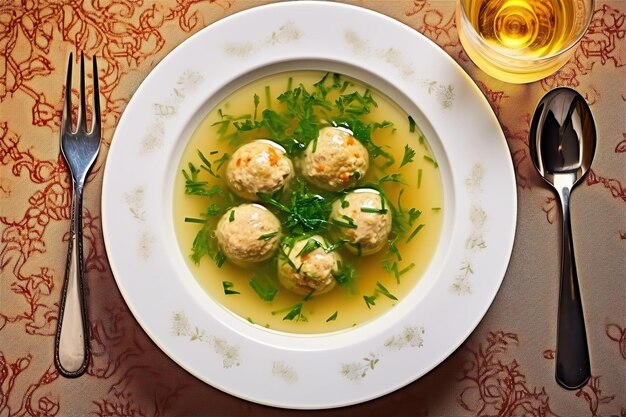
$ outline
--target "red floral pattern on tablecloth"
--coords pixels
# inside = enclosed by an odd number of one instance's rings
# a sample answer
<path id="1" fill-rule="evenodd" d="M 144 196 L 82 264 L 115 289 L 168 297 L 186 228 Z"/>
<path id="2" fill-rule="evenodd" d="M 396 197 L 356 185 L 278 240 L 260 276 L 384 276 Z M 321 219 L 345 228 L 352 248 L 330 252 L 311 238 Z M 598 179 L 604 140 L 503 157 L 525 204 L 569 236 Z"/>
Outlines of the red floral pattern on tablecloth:
<path id="1" fill-rule="evenodd" d="M 115 126 L 139 82 L 166 53 L 196 31 L 222 17 L 264 1 L 228 0 L 162 0 L 42 1 L 27 0 L 0 3 L 0 269 L 0 416 L 45 416 L 68 415 L 125 416 L 200 414 L 277 414 L 281 413 L 234 399 L 200 383 L 170 361 L 145 335 L 129 312 L 115 286 L 104 251 L 99 212 L 99 190 L 104 159 Z M 583 185 L 606 205 L 618 206 L 623 211 L 626 198 L 623 155 L 626 151 L 626 135 L 623 115 L 626 108 L 624 43 L 626 11 L 624 2 L 598 2 L 588 31 L 570 61 L 557 73 L 528 87 L 511 86 L 492 79 L 477 70 L 460 46 L 454 21 L 454 2 L 353 0 L 357 4 L 387 13 L 420 31 L 448 52 L 475 80 L 498 117 L 510 147 L 516 174 L 520 201 L 539 194 L 534 211 L 543 214 L 543 224 L 556 224 L 559 214 L 554 197 L 534 172 L 528 152 L 528 126 L 534 104 L 546 90 L 563 85 L 574 87 L 584 95 L 596 113 L 600 109 L 621 112 L 622 118 L 599 115 L 602 147 L 611 151 L 603 159 L 621 163 L 594 166 Z M 601 327 L 601 344 L 607 357 L 594 359 L 605 364 L 603 376 L 595 372 L 587 386 L 570 393 L 537 379 L 537 369 L 552 371 L 554 352 L 548 338 L 543 352 L 529 352 L 531 334 L 480 328 L 450 360 L 459 362 L 458 370 L 441 367 L 398 394 L 409 397 L 440 372 L 439 381 L 447 381 L 445 389 L 455 391 L 455 400 L 444 404 L 427 401 L 397 412 L 401 414 L 565 416 L 574 411 L 586 415 L 626 414 L 623 365 L 626 358 L 626 327 L 622 304 L 621 317 L 607 311 L 592 323 Z M 59 294 L 62 284 L 71 196 L 69 174 L 58 152 L 58 136 L 67 53 L 80 51 L 98 56 L 105 146 L 90 177 L 85 203 L 85 239 L 86 275 L 89 304 L 91 358 L 86 376 L 80 377 L 80 386 L 60 376 L 52 364 L 53 336 L 56 328 Z M 496 329 L 510 328 L 511 321 L 522 320 L 523 309 L 498 305 L 488 315 L 486 323 Z M 623 256 L 626 225 L 622 222 L 610 225 L 614 232 L 606 237 L 612 257 Z M 356 408 L 355 414 L 368 415 L 386 409 L 384 398 Z M 615 366 L 622 368 L 621 381 L 606 386 Z M 508 297 L 506 280 L 500 297 Z"/>
<path id="2" fill-rule="evenodd" d="M 463 364 L 461 381 L 467 381 L 466 387 L 461 391 L 458 400 L 462 407 L 478 416 L 489 415 L 505 416 L 530 414 L 536 416 L 552 416 L 556 415 L 550 410 L 549 397 L 544 388 L 529 387 L 519 363 L 515 359 L 511 360 L 505 357 L 510 346 L 519 344 L 518 336 L 513 333 L 498 331 L 489 333 L 485 342 L 472 349 L 469 343 L 465 348 L 470 354 L 470 359 Z"/>

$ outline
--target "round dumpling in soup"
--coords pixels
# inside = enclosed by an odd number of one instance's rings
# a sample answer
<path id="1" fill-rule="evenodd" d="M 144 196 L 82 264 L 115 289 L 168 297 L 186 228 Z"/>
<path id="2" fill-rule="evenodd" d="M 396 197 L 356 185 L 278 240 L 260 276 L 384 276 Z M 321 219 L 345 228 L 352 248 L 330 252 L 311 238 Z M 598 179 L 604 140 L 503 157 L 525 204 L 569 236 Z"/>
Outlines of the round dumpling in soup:
<path id="1" fill-rule="evenodd" d="M 327 243 L 323 237 L 316 235 L 298 240 L 291 245 L 283 243 L 282 252 L 278 259 L 278 277 L 281 284 L 286 288 L 300 294 L 309 294 L 314 290 L 313 295 L 319 295 L 327 292 L 334 288 L 336 281 L 333 274 L 339 271 L 341 259 L 338 253 L 332 252 L 326 253 L 323 247 L 327 247 Z"/>
<path id="2" fill-rule="evenodd" d="M 366 188 L 361 188 L 348 193 L 343 198 L 336 200 L 333 204 L 330 218 L 336 227 L 336 231 L 340 238 L 348 241 L 347 248 L 356 253 L 360 252 L 361 255 L 368 255 L 379 251 L 387 244 L 392 225 L 392 216 L 389 207 L 384 198 L 378 191 Z"/>
<path id="3" fill-rule="evenodd" d="M 265 261 L 273 255 L 278 247 L 280 236 L 281 223 L 277 217 L 264 207 L 258 204 L 242 204 L 228 210 L 218 221 L 215 233 L 219 246 L 226 257 L 234 263 L 243 266 L 253 263 Z"/>
<path id="4" fill-rule="evenodd" d="M 252 201 L 258 201 L 258 193 L 272 194 L 282 188 L 287 186 L 294 174 L 292 163 L 281 146 L 269 140 L 261 139 L 243 145 L 234 152 L 228 163 L 226 177 L 228 186 L 234 193 L 243 198 Z"/>
<path id="5" fill-rule="evenodd" d="M 309 143 L 302 159 L 302 174 L 309 182 L 325 190 L 338 191 L 352 186 L 367 173 L 369 165 L 369 154 L 364 145 L 356 139 L 348 130 L 334 127 L 326 127 L 320 130 L 317 140 Z"/>

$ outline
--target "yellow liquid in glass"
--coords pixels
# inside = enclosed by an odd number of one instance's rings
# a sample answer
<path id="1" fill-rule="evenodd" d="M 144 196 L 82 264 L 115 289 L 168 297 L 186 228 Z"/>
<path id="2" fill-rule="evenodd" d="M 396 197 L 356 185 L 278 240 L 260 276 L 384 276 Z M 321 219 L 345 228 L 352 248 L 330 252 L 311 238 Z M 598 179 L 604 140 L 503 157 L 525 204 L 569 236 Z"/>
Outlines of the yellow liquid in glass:
<path id="1" fill-rule="evenodd" d="M 575 2 L 570 0 L 464 0 L 465 19 L 474 29 L 476 33 L 492 50 L 485 49 L 469 39 L 473 36 L 466 32 L 468 28 L 459 27 L 459 35 L 465 49 L 472 60 L 486 72 L 505 81 L 524 82 L 546 76 L 558 69 L 568 57 L 547 58 L 567 48 L 577 35 L 576 25 L 581 25 L 579 13 L 575 9 Z M 536 58 L 536 61 L 528 61 L 528 58 Z M 515 60 L 526 60 L 521 63 Z"/>

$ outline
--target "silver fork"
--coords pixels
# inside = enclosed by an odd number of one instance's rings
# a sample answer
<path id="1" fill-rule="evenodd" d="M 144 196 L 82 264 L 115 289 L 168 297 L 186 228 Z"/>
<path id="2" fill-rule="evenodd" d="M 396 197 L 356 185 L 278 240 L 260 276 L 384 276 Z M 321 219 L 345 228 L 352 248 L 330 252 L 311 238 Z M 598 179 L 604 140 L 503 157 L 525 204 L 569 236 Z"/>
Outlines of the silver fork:
<path id="1" fill-rule="evenodd" d="M 55 342 L 55 364 L 60 373 L 67 377 L 76 377 L 82 375 L 86 370 L 89 360 L 88 322 L 83 285 L 83 250 L 82 209 L 83 191 L 87 175 L 99 152 L 101 135 L 101 121 L 96 56 L 93 57 L 93 112 L 91 133 L 87 131 L 84 56 L 81 52 L 80 83 L 80 103 L 76 131 L 72 131 L 71 94 L 72 68 L 73 58 L 70 52 L 68 64 L 65 91 L 65 99 L 61 123 L 61 152 L 70 170 L 73 188 L 69 247 Z"/>

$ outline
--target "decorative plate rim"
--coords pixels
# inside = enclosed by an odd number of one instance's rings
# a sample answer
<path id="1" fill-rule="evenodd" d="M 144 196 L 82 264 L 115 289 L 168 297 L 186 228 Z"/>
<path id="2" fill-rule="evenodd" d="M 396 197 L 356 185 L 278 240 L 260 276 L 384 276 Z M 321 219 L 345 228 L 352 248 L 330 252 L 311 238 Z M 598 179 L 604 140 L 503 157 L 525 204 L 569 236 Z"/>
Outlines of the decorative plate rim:
<path id="1" fill-rule="evenodd" d="M 347 4 L 301 1 L 260 6 L 229 16 L 205 28 L 178 46 L 151 71 L 129 102 L 113 138 L 104 172 L 102 202 L 103 235 L 112 271 L 125 302 L 146 333 L 176 363 L 206 383 L 238 397 L 263 404 L 287 408 L 332 408 L 375 399 L 418 379 L 447 358 L 474 330 L 491 304 L 504 277 L 512 251 L 517 211 L 516 187 L 512 161 L 502 130 L 486 99 L 465 72 L 439 47 L 410 27 L 374 11 Z M 163 207 L 173 188 L 172 171 L 178 164 L 177 156 L 199 120 L 224 85 L 239 78 L 298 62 L 351 69 L 390 87 L 418 111 L 437 139 L 432 144 L 447 173 L 444 237 L 421 291 L 384 318 L 338 334 L 305 337 L 274 333 L 251 326 L 223 309 L 202 292 L 167 239 L 174 235 L 170 209 Z M 364 30 L 379 25 L 374 38 Z M 325 19 L 321 28 L 314 18 Z"/>

